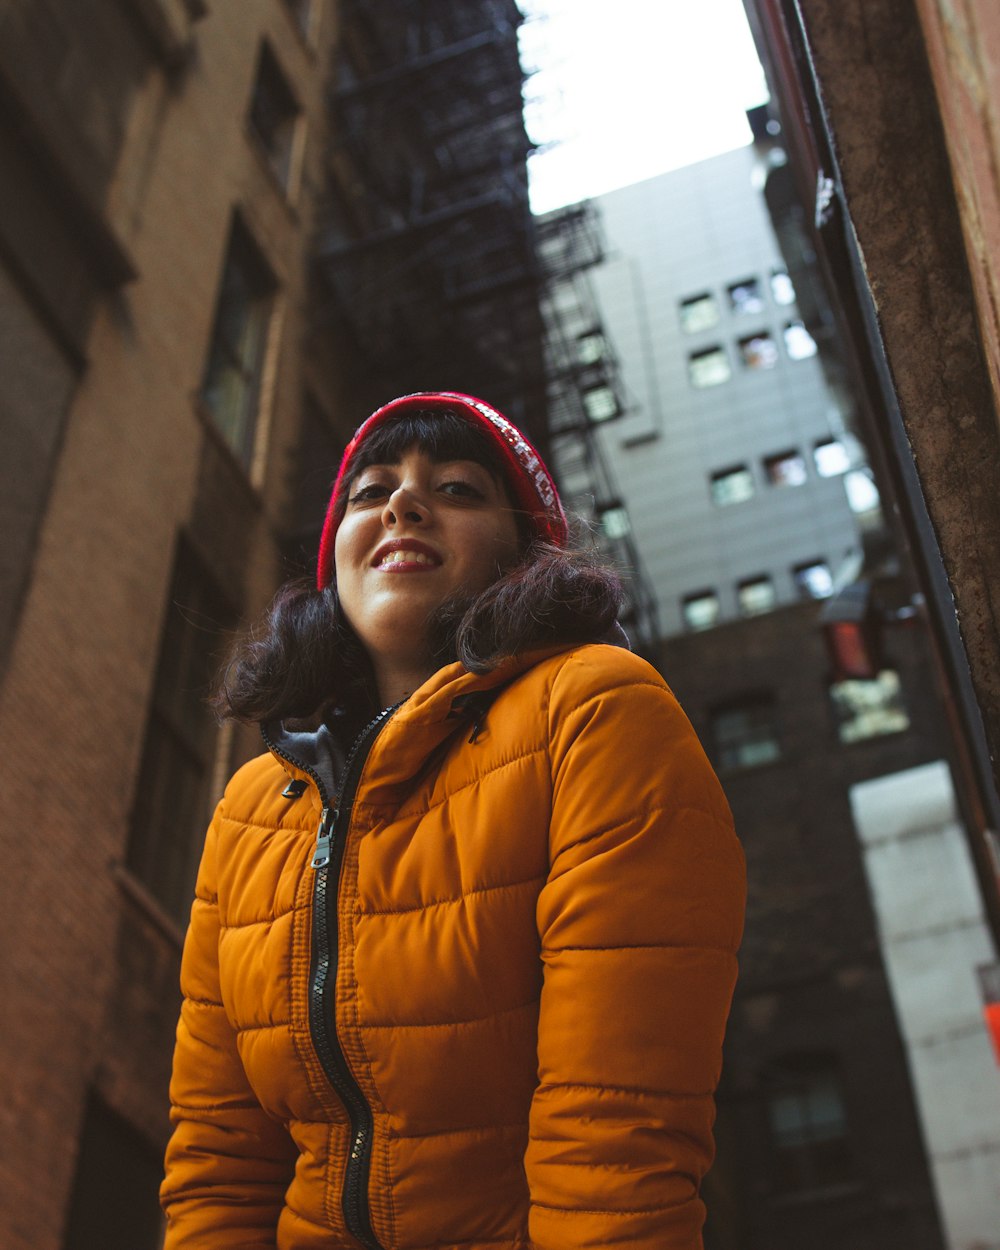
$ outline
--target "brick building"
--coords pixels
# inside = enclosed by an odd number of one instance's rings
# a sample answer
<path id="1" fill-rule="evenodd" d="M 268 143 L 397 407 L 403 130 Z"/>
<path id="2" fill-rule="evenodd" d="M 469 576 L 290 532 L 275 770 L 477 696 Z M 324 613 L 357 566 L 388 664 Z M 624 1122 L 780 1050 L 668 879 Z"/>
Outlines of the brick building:
<path id="1" fill-rule="evenodd" d="M 942 1244 L 919 1120 L 850 803 L 852 787 L 936 760 L 941 746 L 938 702 L 926 679 L 926 644 L 912 625 L 895 630 L 884 657 L 903 689 L 894 733 L 855 737 L 826 694 L 831 664 L 817 620 L 818 604 L 802 603 L 702 632 L 676 636 L 664 646 L 663 669 L 718 767 L 747 854 L 750 895 L 738 990 L 728 1032 L 717 1129 L 719 1178 L 727 1200 L 709 1203 L 709 1245 L 744 1250 L 771 1247 L 933 1250 Z"/>
<path id="2" fill-rule="evenodd" d="M 0 625 L 0 738 L 4 759 L 3 990 L 0 1242 L 9 1247 L 154 1246 L 160 1221 L 154 1195 L 159 1178 L 181 938 L 200 838 L 217 779 L 244 746 L 218 736 L 200 700 L 221 630 L 261 603 L 280 575 L 280 543 L 304 390 L 335 422 L 341 398 L 325 380 L 336 360 L 307 358 L 307 258 L 323 179 L 334 10 L 325 0 L 141 0 L 69 6 L 45 1 L 5 6 L 0 22 L 0 160 L 6 193 L 0 213 L 0 317 L 3 322 L 2 444 L 4 544 Z"/>
<path id="3" fill-rule="evenodd" d="M 394 393 L 442 385 L 490 395 L 544 444 L 547 399 L 536 257 L 528 205 L 516 7 L 512 0 L 413 6 L 343 0 L 97 0 L 86 6 L 36 0 L 4 6 L 0 31 L 0 178 L 19 192 L 0 203 L 0 472 L 4 547 L 0 562 L 0 741 L 4 757 L 3 879 L 0 890 L 5 1026 L 0 1037 L 0 1243 L 12 1250 L 151 1250 L 161 1238 L 158 1202 L 182 938 L 204 826 L 227 775 L 260 744 L 254 732 L 215 728 L 202 700 L 230 628 L 257 614 L 281 579 L 311 562 L 334 467 L 359 417 Z"/>

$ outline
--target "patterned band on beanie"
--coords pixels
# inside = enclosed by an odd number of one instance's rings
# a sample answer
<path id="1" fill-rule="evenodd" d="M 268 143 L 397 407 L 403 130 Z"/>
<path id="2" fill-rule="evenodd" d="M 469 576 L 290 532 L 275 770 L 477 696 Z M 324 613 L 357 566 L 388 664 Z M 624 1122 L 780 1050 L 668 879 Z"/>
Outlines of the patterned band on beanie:
<path id="1" fill-rule="evenodd" d="M 355 455 L 370 433 L 387 420 L 409 410 L 448 410 L 486 433 L 498 452 L 505 471 L 505 482 L 520 509 L 527 514 L 539 536 L 559 546 L 565 545 L 568 535 L 566 518 L 553 480 L 539 454 L 523 434 L 499 412 L 480 399 L 460 393 L 444 392 L 417 392 L 393 400 L 378 409 L 358 428 L 344 453 L 330 498 L 320 543 L 317 567 L 317 585 L 321 590 L 334 579 L 334 539 L 342 517 L 341 490 Z"/>

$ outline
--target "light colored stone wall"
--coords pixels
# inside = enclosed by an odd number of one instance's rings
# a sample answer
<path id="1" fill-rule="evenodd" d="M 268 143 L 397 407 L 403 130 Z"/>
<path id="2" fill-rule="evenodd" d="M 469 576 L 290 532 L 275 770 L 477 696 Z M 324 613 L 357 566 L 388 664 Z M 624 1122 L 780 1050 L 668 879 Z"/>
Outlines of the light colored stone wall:
<path id="1" fill-rule="evenodd" d="M 880 942 L 907 1054 L 944 1229 L 949 1250 L 998 1250 L 1000 1244 L 1000 1079 L 983 1018 L 976 968 L 996 960 L 996 949 L 984 917 L 980 896 L 946 763 L 941 761 L 853 785 L 851 802 L 879 927 Z"/>

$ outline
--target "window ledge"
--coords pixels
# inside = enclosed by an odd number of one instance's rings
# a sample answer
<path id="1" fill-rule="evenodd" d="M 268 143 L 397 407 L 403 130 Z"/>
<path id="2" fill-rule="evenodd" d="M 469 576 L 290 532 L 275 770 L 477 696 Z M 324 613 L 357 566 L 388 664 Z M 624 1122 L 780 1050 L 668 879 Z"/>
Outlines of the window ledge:
<path id="1" fill-rule="evenodd" d="M 164 64 L 173 69 L 183 64 L 190 50 L 191 38 L 191 24 L 206 13 L 206 7 L 202 0 L 131 0 L 133 8 L 152 40 Z"/>
<path id="2" fill-rule="evenodd" d="M 233 477 L 257 511 L 263 509 L 263 503 L 261 493 L 252 481 L 249 469 L 231 447 L 219 429 L 212 414 L 199 393 L 195 392 L 191 397 L 191 404 L 197 419 L 231 470 Z"/>
<path id="3" fill-rule="evenodd" d="M 291 187 L 282 181 L 276 172 L 263 143 L 252 126 L 248 124 L 243 128 L 248 145 L 262 170 L 271 189 L 280 201 L 291 222 L 296 226 L 300 224 L 300 217 L 297 205 L 297 194 L 293 195 Z"/>
<path id="4" fill-rule="evenodd" d="M 647 445 L 657 441 L 661 439 L 662 435 L 661 431 L 657 430 L 649 430 L 626 437 L 622 439 L 621 446 L 625 449 L 629 450 Z"/>

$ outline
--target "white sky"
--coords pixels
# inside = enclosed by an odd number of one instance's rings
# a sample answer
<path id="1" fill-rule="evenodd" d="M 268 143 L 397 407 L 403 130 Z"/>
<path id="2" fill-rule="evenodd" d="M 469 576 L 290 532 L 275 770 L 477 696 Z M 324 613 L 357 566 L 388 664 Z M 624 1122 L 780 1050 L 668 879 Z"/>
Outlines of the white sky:
<path id="1" fill-rule="evenodd" d="M 529 19 L 521 29 L 522 60 L 527 70 L 537 69 L 526 85 L 528 136 L 547 148 L 529 159 L 532 208 L 541 213 L 746 145 L 751 137 L 744 110 L 767 99 L 767 89 L 740 0 L 522 0 L 521 9 Z"/>

